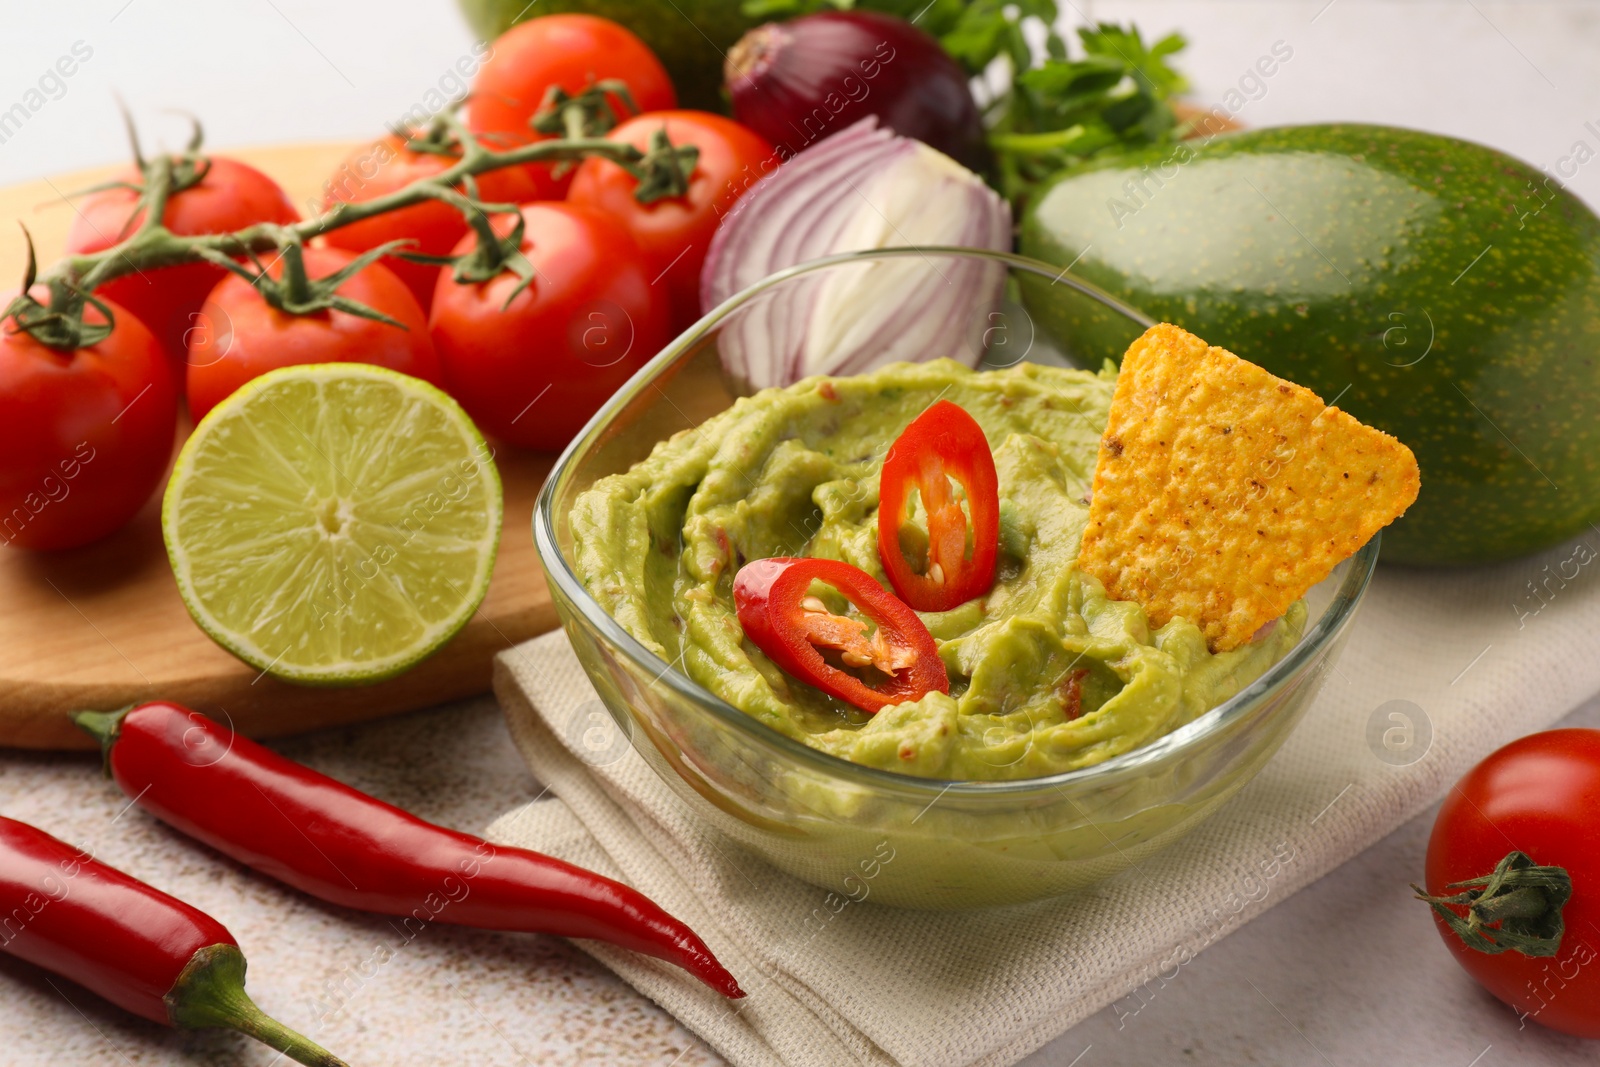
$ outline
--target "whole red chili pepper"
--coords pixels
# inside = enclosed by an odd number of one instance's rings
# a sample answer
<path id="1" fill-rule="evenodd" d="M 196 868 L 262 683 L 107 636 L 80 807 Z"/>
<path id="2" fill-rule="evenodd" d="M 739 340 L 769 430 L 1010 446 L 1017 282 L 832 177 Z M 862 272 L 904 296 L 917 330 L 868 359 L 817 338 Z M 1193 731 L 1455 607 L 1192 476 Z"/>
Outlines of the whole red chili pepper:
<path id="1" fill-rule="evenodd" d="M 949 693 L 949 679 L 934 638 L 913 610 L 880 586 L 869 574 L 843 561 L 806 557 L 772 557 L 748 562 L 735 576 L 733 592 L 737 615 L 746 637 L 787 673 L 871 714 L 891 705 L 920 698 L 933 691 Z M 859 611 L 859 616 L 834 615 L 810 590 L 814 582 L 833 587 Z M 825 659 L 822 649 L 834 651 L 845 666 L 872 669 L 884 680 L 872 685 Z M 877 628 L 868 635 L 868 620 Z"/>
<path id="2" fill-rule="evenodd" d="M 312 1067 L 345 1067 L 343 1061 L 262 1013 L 244 991 L 245 959 L 229 931 L 205 913 L 89 856 L 80 850 L 28 824 L 0 816 L 0 949 L 69 979 L 144 1018 L 180 1029 L 223 1027 L 238 1030 Z"/>
<path id="3" fill-rule="evenodd" d="M 324 901 L 421 923 L 439 922 L 479 928 L 543 933 L 604 941 L 679 965 L 725 996 L 743 997 L 742 989 L 695 933 L 633 888 L 534 850 L 492 845 L 479 838 L 434 825 L 280 755 L 202 715 L 170 702 L 153 702 L 110 713 L 80 712 L 74 721 L 101 741 L 109 775 L 142 807 L 174 827 L 242 863 Z"/>

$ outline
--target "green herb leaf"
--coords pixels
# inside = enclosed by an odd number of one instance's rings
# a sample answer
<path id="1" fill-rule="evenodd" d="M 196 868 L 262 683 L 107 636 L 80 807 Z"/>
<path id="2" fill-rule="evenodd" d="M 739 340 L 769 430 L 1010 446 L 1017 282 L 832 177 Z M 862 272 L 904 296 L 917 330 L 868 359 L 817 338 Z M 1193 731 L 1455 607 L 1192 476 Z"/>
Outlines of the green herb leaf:
<path id="1" fill-rule="evenodd" d="M 746 0 L 742 10 L 752 18 L 787 19 L 827 9 L 880 11 L 909 20 L 939 39 L 946 51 L 973 77 L 987 74 L 997 60 L 1009 67 L 1009 87 L 986 105 L 984 113 L 996 159 L 990 182 L 1020 206 L 1035 185 L 1062 169 L 1077 166 L 1095 157 L 1173 141 L 1178 127 L 1169 100 L 1187 90 L 1187 81 L 1168 61 L 1188 44 L 1182 34 L 1170 33 L 1147 46 L 1137 26 L 1102 23 L 1077 29 L 1079 57 L 1073 59 L 1067 41 L 1055 27 L 1059 12 L 1056 0 Z M 1032 20 L 1035 41 L 1043 30 L 1043 55 L 1036 56 L 1022 25 Z"/>

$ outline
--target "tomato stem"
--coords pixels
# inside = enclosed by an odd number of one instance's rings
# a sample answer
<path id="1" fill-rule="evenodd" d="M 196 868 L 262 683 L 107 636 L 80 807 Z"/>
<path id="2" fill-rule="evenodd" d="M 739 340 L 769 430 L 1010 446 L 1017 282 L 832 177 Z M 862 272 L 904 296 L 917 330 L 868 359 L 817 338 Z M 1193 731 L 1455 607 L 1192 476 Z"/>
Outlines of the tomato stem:
<path id="1" fill-rule="evenodd" d="M 1572 895 L 1571 875 L 1562 867 L 1536 865 L 1528 856 L 1517 850 L 1504 857 L 1490 874 L 1447 885 L 1446 889 L 1462 890 L 1454 894 L 1435 896 L 1412 884 L 1416 898 L 1429 904 L 1439 918 L 1469 947 L 1490 955 L 1514 950 L 1530 957 L 1552 957 L 1558 955 L 1564 931 L 1563 908 Z"/>
<path id="2" fill-rule="evenodd" d="M 559 85 L 550 85 L 529 124 L 537 132 L 574 139 L 603 136 L 616 126 L 618 112 L 611 102 L 614 97 L 629 115 L 640 114 L 640 109 L 633 99 L 626 82 L 619 79 L 592 81 L 585 90 L 574 96 Z"/>

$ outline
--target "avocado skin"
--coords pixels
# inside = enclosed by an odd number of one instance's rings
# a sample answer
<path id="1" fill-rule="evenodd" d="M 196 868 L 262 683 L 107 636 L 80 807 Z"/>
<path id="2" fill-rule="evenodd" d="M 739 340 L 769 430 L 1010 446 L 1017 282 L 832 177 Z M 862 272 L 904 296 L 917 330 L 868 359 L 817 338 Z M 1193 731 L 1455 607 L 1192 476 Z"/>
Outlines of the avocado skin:
<path id="1" fill-rule="evenodd" d="M 1382 126 L 1340 124 L 1262 129 L 1148 152 L 1063 174 L 1042 189 L 1022 221 L 1021 252 L 1063 266 L 1161 320 L 1168 320 L 1302 385 L 1413 448 L 1423 474 L 1420 498 L 1383 536 L 1383 559 L 1400 564 L 1443 565 L 1482 563 L 1524 555 L 1594 529 L 1600 510 L 1600 221 L 1584 204 L 1537 170 L 1496 150 L 1443 136 Z M 1087 365 L 1119 357 L 1132 337 L 1127 325 L 1080 297 L 1045 292 L 1050 284 L 1038 278 L 1023 287 L 1025 304 L 1039 325 Z M 1130 196 L 1129 179 L 1145 186 Z"/>
<path id="2" fill-rule="evenodd" d="M 682 107 L 727 113 L 722 86 L 724 54 L 757 21 L 740 14 L 741 0 L 541 0 L 531 5 L 525 0 L 458 0 L 458 5 L 472 30 L 486 40 L 492 40 L 517 22 L 544 15 L 568 12 L 590 14 L 616 21 L 636 34 L 654 51 L 668 71 Z"/>

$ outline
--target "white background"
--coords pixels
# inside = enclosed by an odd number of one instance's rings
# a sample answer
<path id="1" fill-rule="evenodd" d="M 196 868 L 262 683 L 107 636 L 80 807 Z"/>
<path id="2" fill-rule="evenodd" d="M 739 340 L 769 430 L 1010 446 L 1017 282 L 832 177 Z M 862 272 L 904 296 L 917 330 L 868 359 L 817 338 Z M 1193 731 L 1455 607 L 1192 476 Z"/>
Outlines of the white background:
<path id="1" fill-rule="evenodd" d="M 115 93 L 127 100 L 152 141 L 181 142 L 186 126 L 166 108 L 198 113 L 217 147 L 299 140 L 367 138 L 436 88 L 472 40 L 449 0 L 336 3 L 301 0 L 94 0 L 70 4 L 7 4 L 0 12 L 0 112 L 12 107 L 78 41 L 94 51 L 58 93 L 0 146 L 0 182 L 11 182 L 126 158 Z M 1078 1027 L 1029 1060 L 1034 1067 L 1181 1064 L 1441 1064 L 1453 1067 L 1567 1063 L 1596 1053 L 1532 1028 L 1518 1033 L 1513 1017 L 1459 974 L 1438 942 L 1423 908 L 1406 900 L 1404 884 L 1418 877 L 1429 820 L 1425 816 L 1203 955 L 1149 1001 L 1127 1000 Z M 1227 2 L 1163 0 L 1065 0 L 1066 19 L 1134 18 L 1150 36 L 1181 28 L 1192 42 L 1182 59 L 1199 101 L 1215 104 L 1277 40 L 1294 52 L 1238 115 L 1250 126 L 1347 119 L 1407 125 L 1479 140 L 1552 168 L 1580 138 L 1599 150 L 1600 106 L 1600 4 L 1585 1 L 1508 3 L 1479 0 L 1334 0 Z M 592 1047 L 577 1039 L 574 1018 L 615 1014 L 632 994 L 580 957 L 566 952 L 548 964 L 573 970 L 575 1003 L 529 1000 L 520 1007 L 532 1029 L 549 1035 L 538 1062 L 580 1063 Z M 634 1044 L 639 1063 L 705 1063 L 714 1059 L 646 1005 L 628 1003 L 625 1013 L 686 1047 L 653 1040 Z M 83 782 L 82 768 L 31 760 L 7 768 L 42 788 Z M 1600 205 L 1599 162 L 1577 172 L 1569 187 Z M 510 747 L 480 706 L 472 736 Z M 525 791 L 511 760 L 499 757 L 496 774 Z M 531 1062 L 517 1048 L 501 1047 L 496 1063 Z M 1600 708 L 1590 705 L 1577 721 L 1600 723 Z M 168 1062 L 156 1044 L 141 1062 Z M 79 1026 L 64 1014 L 49 1025 Z M 0 1017 L 10 996 L 0 987 Z"/>
<path id="2" fill-rule="evenodd" d="M 113 97 L 120 92 L 153 135 L 164 129 L 173 144 L 182 140 L 185 125 L 162 109 L 194 112 L 204 119 L 214 146 L 368 137 L 420 99 L 470 47 L 471 36 L 449 0 L 389 0 L 381 3 L 289 0 L 82 0 L 69 4 L 6 4 L 0 12 L 0 111 L 12 106 L 76 40 L 93 49 L 94 55 L 20 131 L 0 146 L 0 181 L 13 181 L 124 158 L 124 140 Z M 1505 2 L 1466 0 L 1058 0 L 1067 22 L 1088 18 L 1135 19 L 1149 36 L 1180 28 L 1192 42 L 1182 61 L 1198 100 L 1214 104 L 1276 40 L 1285 41 L 1295 54 L 1239 116 L 1252 125 L 1355 119 L 1413 126 L 1487 142 L 1541 166 L 1554 164 L 1582 136 L 1600 149 L 1600 139 L 1582 129 L 1585 121 L 1600 123 L 1600 5 L 1588 0 Z M 1570 184 L 1592 202 L 1600 202 L 1600 165 L 1590 165 Z"/>

